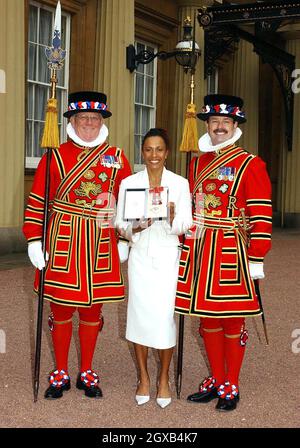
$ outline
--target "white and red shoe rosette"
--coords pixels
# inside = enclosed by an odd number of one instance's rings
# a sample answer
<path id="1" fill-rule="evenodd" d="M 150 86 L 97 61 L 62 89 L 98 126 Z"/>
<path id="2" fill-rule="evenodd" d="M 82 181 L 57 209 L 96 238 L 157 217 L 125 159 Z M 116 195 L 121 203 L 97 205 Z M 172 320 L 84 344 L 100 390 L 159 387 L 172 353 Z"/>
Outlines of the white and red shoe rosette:
<path id="1" fill-rule="evenodd" d="M 227 381 L 223 384 L 221 384 L 218 388 L 218 392 L 219 397 L 227 400 L 231 400 L 237 397 L 239 393 L 238 387 L 235 385 Z"/>
<path id="2" fill-rule="evenodd" d="M 202 382 L 199 387 L 199 392 L 201 393 L 206 392 L 210 390 L 215 387 L 216 379 L 212 376 L 205 378 Z"/>
<path id="3" fill-rule="evenodd" d="M 70 376 L 63 370 L 55 370 L 49 373 L 49 381 L 51 386 L 58 388 L 59 388 L 65 385 L 70 380 Z"/>
<path id="4" fill-rule="evenodd" d="M 88 387 L 92 387 L 97 385 L 99 382 L 99 377 L 95 371 L 94 373 L 94 371 L 90 369 L 82 372 L 81 371 L 81 376 L 80 378 L 83 383 Z"/>

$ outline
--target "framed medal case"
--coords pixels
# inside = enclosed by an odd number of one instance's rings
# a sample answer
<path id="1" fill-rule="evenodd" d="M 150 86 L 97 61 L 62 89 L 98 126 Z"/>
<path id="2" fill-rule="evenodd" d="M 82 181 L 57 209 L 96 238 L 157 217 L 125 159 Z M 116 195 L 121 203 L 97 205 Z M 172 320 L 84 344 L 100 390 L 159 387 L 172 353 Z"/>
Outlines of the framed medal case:
<path id="1" fill-rule="evenodd" d="M 124 210 L 123 219 L 127 221 L 129 220 L 148 219 L 148 218 L 155 219 L 168 219 L 168 187 L 157 187 L 155 188 L 130 188 L 125 190 Z"/>

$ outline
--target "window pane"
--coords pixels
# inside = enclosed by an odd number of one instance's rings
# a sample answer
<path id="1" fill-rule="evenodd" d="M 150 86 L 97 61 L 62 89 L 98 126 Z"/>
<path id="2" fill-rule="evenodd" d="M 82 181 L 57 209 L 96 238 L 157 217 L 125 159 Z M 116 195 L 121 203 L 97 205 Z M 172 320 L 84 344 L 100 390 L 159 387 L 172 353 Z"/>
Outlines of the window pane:
<path id="1" fill-rule="evenodd" d="M 152 62 L 146 65 L 146 74 L 152 76 L 154 75 L 154 63 Z"/>
<path id="2" fill-rule="evenodd" d="M 146 80 L 146 91 L 145 89 L 146 96 L 145 103 L 148 105 L 153 105 L 153 99 L 154 95 L 153 88 L 154 84 L 153 82 L 153 78 L 147 77 Z"/>
<path id="3" fill-rule="evenodd" d="M 65 65 L 63 65 L 62 69 L 57 70 L 57 77 L 58 81 L 57 85 L 63 87 L 64 87 L 65 81 Z"/>
<path id="4" fill-rule="evenodd" d="M 61 18 L 61 48 L 65 50 L 66 48 L 66 28 L 67 30 L 66 18 L 67 17 L 63 16 Z"/>
<path id="5" fill-rule="evenodd" d="M 134 155 L 135 153 L 134 162 L 136 164 L 140 164 L 141 162 L 141 153 L 140 146 L 141 148 L 140 140 L 141 142 L 140 136 L 135 136 L 135 148 Z"/>
<path id="6" fill-rule="evenodd" d="M 32 157 L 32 121 L 27 121 L 26 126 L 26 153 L 27 157 Z"/>
<path id="7" fill-rule="evenodd" d="M 59 123 L 61 123 L 62 122 L 63 114 L 67 109 L 67 95 L 65 91 L 60 89 L 57 89 L 56 94 L 58 106 L 58 115 Z"/>
<path id="8" fill-rule="evenodd" d="M 64 51 L 66 48 L 66 35 L 67 31 L 66 28 L 67 28 L 66 17 L 64 16 L 62 16 L 61 21 L 61 47 Z M 61 70 L 60 68 L 57 72 L 58 84 L 56 85 L 64 87 L 65 85 L 65 64 L 64 62 Z"/>
<path id="9" fill-rule="evenodd" d="M 61 115 L 64 111 L 62 103 L 61 105 L 62 99 L 62 91 L 59 89 L 56 90 L 56 95 L 58 107 L 58 111 L 59 123 L 61 120 Z"/>
<path id="10" fill-rule="evenodd" d="M 142 113 L 142 135 L 146 135 L 144 134 L 149 130 L 150 124 L 150 112 L 148 108 L 143 108 Z"/>
<path id="11" fill-rule="evenodd" d="M 28 85 L 28 93 L 27 110 L 27 118 L 29 119 L 33 119 L 33 103 L 31 100 L 33 97 L 34 86 L 30 83 Z"/>
<path id="12" fill-rule="evenodd" d="M 136 84 L 135 97 L 135 101 L 138 103 L 143 103 L 144 101 L 144 79 L 143 75 L 139 74 L 136 74 Z"/>
<path id="13" fill-rule="evenodd" d="M 52 34 L 52 12 L 48 11 L 44 9 L 40 8 L 40 17 L 39 38 L 39 43 L 47 46 L 51 46 L 53 37 Z"/>
<path id="14" fill-rule="evenodd" d="M 141 111 L 141 107 L 137 105 L 135 107 L 135 133 L 138 134 L 141 132 L 140 121 Z"/>
<path id="15" fill-rule="evenodd" d="M 50 73 L 49 69 L 47 65 L 47 59 L 45 53 L 45 47 L 41 46 L 40 46 L 38 50 L 39 54 L 38 74 L 38 80 L 39 82 L 48 83 L 50 82 Z"/>
<path id="16" fill-rule="evenodd" d="M 29 14 L 29 36 L 28 34 L 29 41 L 36 42 L 37 42 L 37 8 L 34 6 L 30 5 Z"/>
<path id="17" fill-rule="evenodd" d="M 36 44 L 29 44 L 28 47 L 28 79 L 32 80 L 36 80 L 36 54 L 37 48 Z"/>
<path id="18" fill-rule="evenodd" d="M 37 120 L 45 120 L 45 109 L 48 97 L 48 88 L 49 87 L 45 86 L 36 85 L 35 88 L 35 100 L 34 104 L 35 106 L 34 115 L 34 119 Z"/>
<path id="19" fill-rule="evenodd" d="M 33 139 L 33 157 L 39 157 L 41 156 L 40 149 L 40 144 L 39 133 L 40 127 L 39 123 L 35 122 L 33 126 L 33 130 L 34 134 Z"/>
<path id="20" fill-rule="evenodd" d="M 41 149 L 40 145 L 44 128 L 44 123 L 35 122 L 34 125 L 34 134 L 33 153 L 33 157 L 37 157 L 41 158 L 45 151 L 42 147 Z"/>

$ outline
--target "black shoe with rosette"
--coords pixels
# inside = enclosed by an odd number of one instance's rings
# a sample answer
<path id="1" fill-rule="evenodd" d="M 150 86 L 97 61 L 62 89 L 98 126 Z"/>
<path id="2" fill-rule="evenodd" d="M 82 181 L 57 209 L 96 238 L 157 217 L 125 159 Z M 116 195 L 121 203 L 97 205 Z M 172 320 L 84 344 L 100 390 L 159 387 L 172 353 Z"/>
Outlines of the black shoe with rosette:
<path id="1" fill-rule="evenodd" d="M 44 397 L 47 399 L 55 399 L 60 398 L 63 396 L 63 392 L 69 390 L 71 386 L 70 382 L 70 378 L 68 374 L 63 370 L 55 370 L 51 372 L 50 371 L 49 378 L 50 385 L 45 392 Z"/>
<path id="2" fill-rule="evenodd" d="M 87 397 L 94 398 L 100 398 L 103 396 L 102 391 L 98 385 L 99 381 L 99 377 L 93 370 L 89 369 L 89 370 L 82 372 L 79 373 L 77 379 L 76 385 L 77 389 L 84 390 Z"/>
<path id="3" fill-rule="evenodd" d="M 187 401 L 193 402 L 196 403 L 207 403 L 214 399 L 218 398 L 217 390 L 218 392 L 218 390 L 216 386 L 215 387 L 216 380 L 214 377 L 210 376 L 210 377 L 205 378 L 202 382 L 199 387 L 199 392 L 192 394 L 187 397 Z"/>
<path id="4" fill-rule="evenodd" d="M 240 397 L 239 396 L 239 391 L 237 386 L 228 382 L 225 382 L 225 383 L 219 386 L 218 391 L 219 400 L 216 406 L 216 410 L 225 412 L 235 410 Z"/>

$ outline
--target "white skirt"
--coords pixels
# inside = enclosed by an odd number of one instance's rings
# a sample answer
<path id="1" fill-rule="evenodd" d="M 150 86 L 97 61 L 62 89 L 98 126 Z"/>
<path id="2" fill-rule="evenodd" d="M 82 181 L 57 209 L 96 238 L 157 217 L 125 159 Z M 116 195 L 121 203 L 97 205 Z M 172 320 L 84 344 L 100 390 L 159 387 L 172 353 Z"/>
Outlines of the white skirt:
<path id="1" fill-rule="evenodd" d="M 149 256 L 147 248 L 143 247 L 132 247 L 130 251 L 128 266 L 128 275 L 129 287 L 127 317 L 126 338 L 130 341 L 149 347 L 160 349 L 166 349 L 176 346 L 176 326 L 174 316 L 174 308 L 178 276 L 179 260 L 179 250 L 177 246 L 159 248 L 159 252 L 156 257 Z"/>

